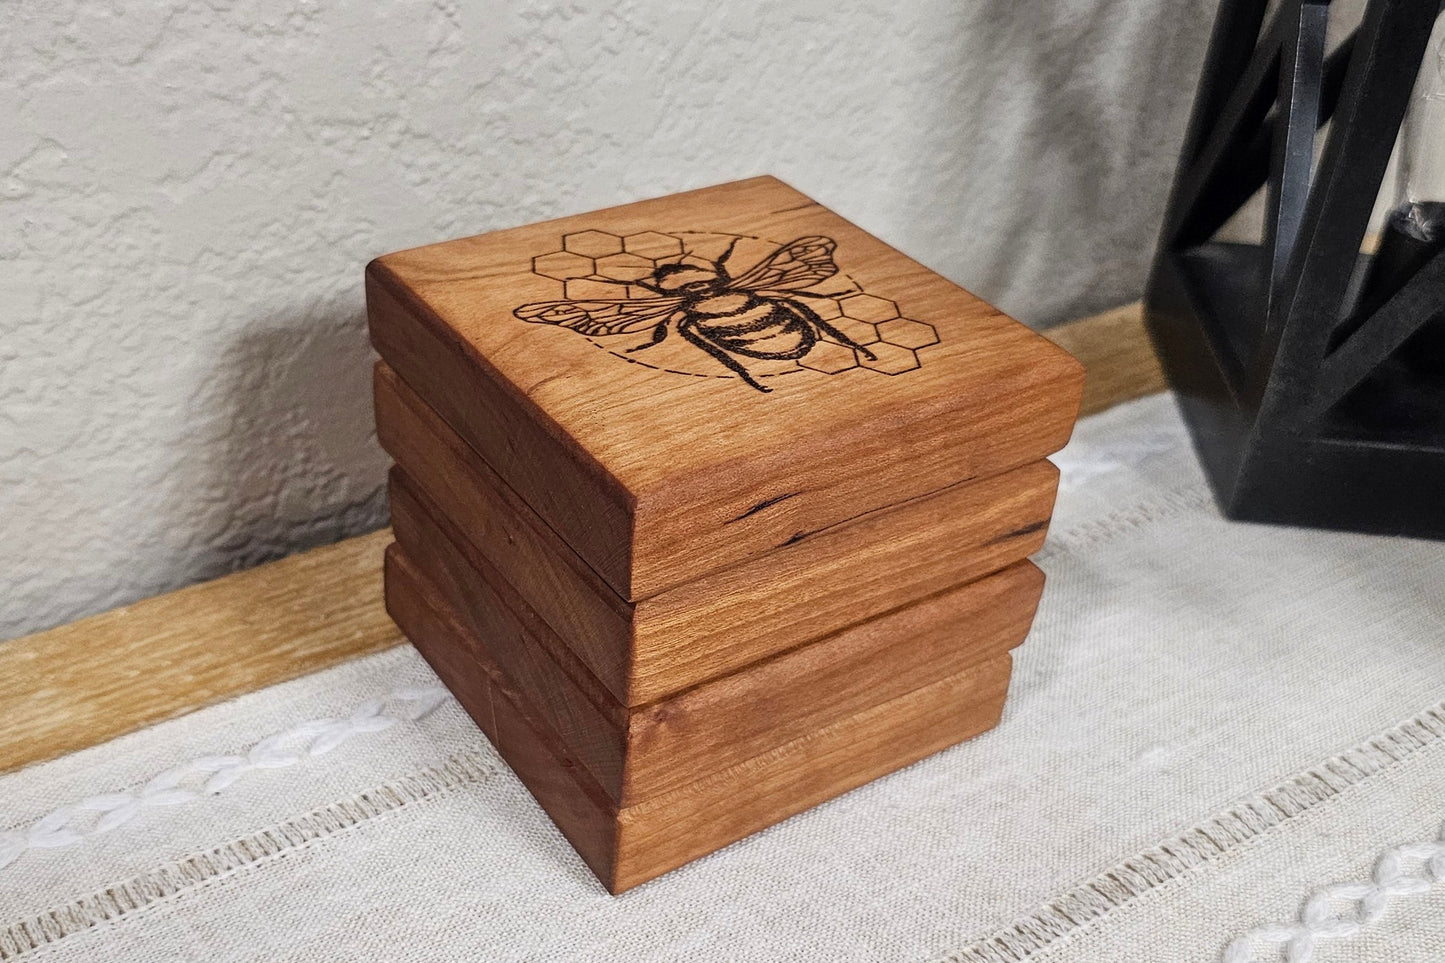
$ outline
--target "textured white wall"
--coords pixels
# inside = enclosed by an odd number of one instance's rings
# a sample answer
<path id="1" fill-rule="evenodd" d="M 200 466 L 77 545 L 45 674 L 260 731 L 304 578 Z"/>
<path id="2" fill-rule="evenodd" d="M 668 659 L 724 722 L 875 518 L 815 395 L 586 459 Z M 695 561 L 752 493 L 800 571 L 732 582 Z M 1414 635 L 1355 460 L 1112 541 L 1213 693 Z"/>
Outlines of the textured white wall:
<path id="1" fill-rule="evenodd" d="M 984 0 L 706 3 L 624 0 L 595 4 L 254 0 L 197 2 L 10 0 L 0 5 L 0 639 L 383 523 L 383 461 L 371 432 L 360 270 L 384 251 L 771 171 L 1030 323 L 1042 324 L 1138 295 L 1215 0 Z"/>

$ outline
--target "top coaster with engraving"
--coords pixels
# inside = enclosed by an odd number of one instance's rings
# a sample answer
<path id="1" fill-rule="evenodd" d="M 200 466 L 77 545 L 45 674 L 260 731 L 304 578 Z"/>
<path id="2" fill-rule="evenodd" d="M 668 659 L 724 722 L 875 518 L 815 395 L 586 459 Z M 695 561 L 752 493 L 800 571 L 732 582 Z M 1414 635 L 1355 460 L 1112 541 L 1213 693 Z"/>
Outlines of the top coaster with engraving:
<path id="1" fill-rule="evenodd" d="M 1036 461 L 1065 444 L 1076 415 L 1084 374 L 1074 359 L 1041 337 L 776 179 L 765 177 L 383 256 L 367 269 L 367 295 L 373 341 L 382 357 L 624 599 L 638 600 L 880 509 Z"/>

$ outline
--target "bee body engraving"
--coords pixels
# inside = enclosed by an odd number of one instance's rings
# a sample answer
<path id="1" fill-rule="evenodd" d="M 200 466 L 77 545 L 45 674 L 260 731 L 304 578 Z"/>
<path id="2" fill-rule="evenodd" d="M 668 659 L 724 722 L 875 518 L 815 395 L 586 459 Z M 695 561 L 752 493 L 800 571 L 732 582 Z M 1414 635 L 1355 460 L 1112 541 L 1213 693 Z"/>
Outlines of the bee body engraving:
<path id="1" fill-rule="evenodd" d="M 802 359 L 824 338 L 854 350 L 875 361 L 875 355 L 823 319 L 802 299 L 830 297 L 805 291 L 838 273 L 832 256 L 837 244 L 828 238 L 810 235 L 781 246 L 759 264 L 734 276 L 726 266 L 739 239 L 735 237 L 720 257 L 702 264 L 685 262 L 685 252 L 659 265 L 648 277 L 607 283 L 638 285 L 655 296 L 638 298 L 548 301 L 523 305 L 513 312 L 521 320 L 565 327 L 590 337 L 650 333 L 650 339 L 626 351 L 638 352 L 661 343 L 673 332 L 711 357 L 758 391 L 768 392 L 739 358 L 782 361 Z"/>

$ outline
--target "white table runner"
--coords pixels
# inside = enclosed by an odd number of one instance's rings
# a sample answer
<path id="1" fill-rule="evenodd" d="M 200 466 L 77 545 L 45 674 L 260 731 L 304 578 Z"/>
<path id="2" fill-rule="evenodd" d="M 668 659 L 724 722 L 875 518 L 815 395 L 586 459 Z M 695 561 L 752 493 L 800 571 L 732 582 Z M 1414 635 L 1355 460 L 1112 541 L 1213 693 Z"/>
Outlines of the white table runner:
<path id="1" fill-rule="evenodd" d="M 998 730 L 873 783 L 618 898 L 607 896 L 454 702 L 428 694 L 436 679 L 412 649 L 399 649 L 282 685 L 0 779 L 0 960 L 615 960 L 732 959 L 1156 961 L 1436 960 L 1445 935 L 1445 884 L 1434 888 L 1429 862 L 1445 808 L 1445 553 L 1441 544 L 1227 523 L 1215 512 L 1170 399 L 1156 396 L 1084 421 L 1060 461 L 1066 479 L 1042 563 L 1050 580 L 1032 636 L 1019 650 L 1009 704 Z M 1324 886 L 1376 879 L 1344 896 L 1300 922 L 1305 899 Z M 1373 878 L 1381 854 L 1410 843 L 1384 871 Z M 1372 919 L 1353 929 L 1333 916 L 1363 912 Z"/>

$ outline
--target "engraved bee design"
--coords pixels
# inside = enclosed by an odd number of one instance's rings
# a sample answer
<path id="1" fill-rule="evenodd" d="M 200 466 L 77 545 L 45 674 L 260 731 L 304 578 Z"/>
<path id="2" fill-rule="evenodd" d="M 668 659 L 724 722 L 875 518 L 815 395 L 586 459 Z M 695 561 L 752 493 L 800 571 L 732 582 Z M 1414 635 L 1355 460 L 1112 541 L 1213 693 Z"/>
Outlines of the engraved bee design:
<path id="1" fill-rule="evenodd" d="M 824 337 L 854 350 L 871 360 L 878 360 L 872 351 L 824 320 L 804 299 L 827 299 L 834 295 L 806 291 L 838 273 L 833 257 L 837 243 L 824 236 L 805 236 L 783 245 L 757 264 L 734 276 L 726 266 L 740 238 L 735 236 L 717 259 L 689 258 L 687 251 L 663 260 L 648 276 L 630 281 L 606 280 L 602 283 L 634 285 L 652 293 L 654 297 L 546 301 L 523 305 L 512 312 L 520 320 L 568 328 L 590 337 L 650 333 L 650 339 L 626 350 L 630 354 L 661 344 L 672 332 L 707 354 L 759 392 L 772 391 L 757 380 L 739 358 L 777 361 L 802 360 Z"/>

